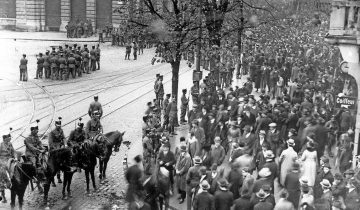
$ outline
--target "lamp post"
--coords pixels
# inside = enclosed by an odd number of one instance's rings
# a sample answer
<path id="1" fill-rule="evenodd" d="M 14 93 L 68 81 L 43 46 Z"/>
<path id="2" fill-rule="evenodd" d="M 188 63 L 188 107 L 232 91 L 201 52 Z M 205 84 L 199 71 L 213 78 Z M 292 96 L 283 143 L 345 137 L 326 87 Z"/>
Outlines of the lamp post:
<path id="1" fill-rule="evenodd" d="M 329 32 L 325 39 L 328 43 L 338 46 L 344 61 L 340 66 L 341 70 L 350 75 L 353 76 L 357 83 L 358 95 L 356 100 L 357 107 L 356 116 L 355 133 L 354 146 L 352 166 L 355 168 L 357 159 L 358 151 L 359 138 L 360 128 L 360 82 L 360 62 L 359 58 L 360 36 L 360 1 L 344 0 L 335 0 L 332 4 L 332 9 L 330 17 L 330 25 Z"/>

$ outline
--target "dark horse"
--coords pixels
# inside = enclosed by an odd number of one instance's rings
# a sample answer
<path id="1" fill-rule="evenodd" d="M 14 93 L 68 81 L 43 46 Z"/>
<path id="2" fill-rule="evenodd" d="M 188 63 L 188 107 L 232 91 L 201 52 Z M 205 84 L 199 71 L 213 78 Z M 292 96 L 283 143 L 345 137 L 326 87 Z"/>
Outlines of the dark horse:
<path id="1" fill-rule="evenodd" d="M 53 180 L 55 176 L 59 171 L 63 171 L 64 173 L 64 182 L 63 186 L 65 186 L 69 183 L 71 183 L 71 180 L 73 172 L 71 171 L 72 161 L 72 153 L 71 148 L 67 147 L 65 148 L 61 148 L 50 151 L 48 154 L 41 157 L 40 158 L 43 163 L 44 167 L 45 180 L 44 187 L 44 202 L 46 205 L 48 198 L 48 193 L 50 189 L 50 185 Z M 69 196 L 71 196 L 70 192 L 70 188 L 68 185 L 68 190 Z M 64 195 L 64 191 L 63 189 L 63 193 Z"/>
<path id="2" fill-rule="evenodd" d="M 10 189 L 11 191 L 11 202 L 10 204 L 12 209 L 15 208 L 15 204 L 16 196 L 18 196 L 19 208 L 21 210 L 23 205 L 23 201 L 25 191 L 29 182 L 36 174 L 36 169 L 32 164 L 31 162 L 25 162 L 23 163 L 17 163 L 14 168 L 13 171 L 13 175 L 11 179 L 11 181 L 12 185 Z"/>
<path id="3" fill-rule="evenodd" d="M 148 203 L 151 207 L 152 210 L 156 210 L 160 209 L 162 210 L 165 205 L 165 210 L 169 209 L 170 187 L 170 181 L 169 174 L 163 173 L 163 169 L 162 171 L 157 165 L 153 170 L 152 174 L 149 176 L 145 177 L 143 184 L 144 189 L 143 193 L 142 193 L 144 197 L 143 196 L 144 201 Z M 166 168 L 165 171 L 166 173 Z"/>
<path id="4" fill-rule="evenodd" d="M 116 152 L 118 152 L 122 142 L 123 142 L 123 137 L 125 132 L 114 131 L 112 132 L 107 133 L 104 135 L 107 139 L 107 143 L 106 141 L 107 148 L 107 152 L 104 158 L 99 160 L 99 168 L 100 172 L 99 177 L 100 179 L 105 178 L 106 178 L 106 174 L 107 164 L 111 156 L 113 151 Z"/>
<path id="5" fill-rule="evenodd" d="M 79 167 L 80 167 L 85 170 L 86 181 L 87 187 L 87 193 L 89 193 L 90 192 L 89 187 L 89 183 L 90 181 L 89 176 L 90 174 L 93 186 L 93 187 L 95 191 L 97 190 L 95 182 L 95 167 L 97 163 L 97 159 L 98 157 L 101 162 L 105 159 L 107 152 L 108 147 L 106 146 L 109 144 L 106 139 L 102 138 L 95 138 L 95 140 L 85 140 L 85 141 L 81 146 L 81 152 L 79 155 Z"/>

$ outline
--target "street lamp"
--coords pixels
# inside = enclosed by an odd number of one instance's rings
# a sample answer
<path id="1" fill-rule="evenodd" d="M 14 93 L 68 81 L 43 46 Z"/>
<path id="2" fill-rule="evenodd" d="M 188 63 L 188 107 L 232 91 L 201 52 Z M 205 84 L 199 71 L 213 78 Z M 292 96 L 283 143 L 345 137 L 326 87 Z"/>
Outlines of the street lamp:
<path id="1" fill-rule="evenodd" d="M 360 27 L 360 1 L 344 0 L 337 0 L 332 3 L 332 9 L 331 13 L 330 20 L 329 34 L 324 39 L 329 43 L 338 46 L 340 50 L 341 54 L 343 58 L 347 63 L 345 68 L 340 68 L 344 71 L 354 77 L 356 81 L 358 89 L 356 119 L 355 131 L 354 148 L 352 165 L 354 169 L 356 166 L 358 150 L 360 127 L 360 57 L 359 59 L 360 33 L 359 31 Z"/>

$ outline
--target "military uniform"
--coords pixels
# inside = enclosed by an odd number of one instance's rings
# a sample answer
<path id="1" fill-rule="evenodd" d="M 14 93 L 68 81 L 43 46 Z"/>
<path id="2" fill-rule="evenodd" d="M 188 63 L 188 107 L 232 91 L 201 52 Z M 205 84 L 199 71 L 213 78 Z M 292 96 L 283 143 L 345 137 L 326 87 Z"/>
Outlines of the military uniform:
<path id="1" fill-rule="evenodd" d="M 37 58 L 37 67 L 36 78 L 42 78 L 43 72 L 43 66 L 45 61 L 43 57 L 42 58 L 42 54 L 38 55 L 41 56 Z"/>
<path id="2" fill-rule="evenodd" d="M 188 106 L 188 102 L 189 102 L 187 98 L 186 97 L 186 91 L 183 90 L 183 94 L 181 98 L 181 104 L 180 111 L 181 109 L 180 120 L 181 123 L 185 123 L 186 122 L 185 117 Z"/>
<path id="3" fill-rule="evenodd" d="M 83 67 L 83 71 L 84 71 L 88 74 L 90 74 L 89 69 L 89 55 L 87 51 L 85 49 L 82 53 Z"/>
<path id="4" fill-rule="evenodd" d="M 96 69 L 96 52 L 94 48 L 92 50 L 91 48 L 90 54 L 90 58 L 91 62 L 90 65 L 90 69 L 91 71 L 95 71 Z"/>
<path id="5" fill-rule="evenodd" d="M 51 74 L 51 78 L 52 80 L 60 78 L 59 77 L 58 60 L 57 55 L 54 53 L 53 53 L 50 58 L 50 62 Z"/>
<path id="6" fill-rule="evenodd" d="M 96 51 L 96 62 L 98 66 L 97 70 L 100 70 L 100 59 L 101 51 L 99 45 L 98 45 L 95 51 Z"/>
<path id="7" fill-rule="evenodd" d="M 82 75 L 82 68 L 81 70 L 82 63 L 82 59 L 80 51 L 77 51 L 74 55 L 75 60 L 76 60 L 75 64 L 76 70 L 75 75 L 77 71 L 78 76 L 81 77 Z"/>
<path id="8" fill-rule="evenodd" d="M 101 103 L 97 101 L 93 101 L 90 105 L 88 111 L 89 116 L 91 116 L 91 114 L 95 111 L 99 111 L 99 116 L 102 117 L 103 113 L 102 107 Z"/>
<path id="9" fill-rule="evenodd" d="M 78 146 L 82 144 L 80 143 L 83 143 L 85 139 L 85 131 L 81 128 L 83 127 L 79 127 L 74 130 L 72 131 L 71 132 L 68 140 L 72 146 Z"/>
<path id="10" fill-rule="evenodd" d="M 26 157 L 30 160 L 35 167 L 36 167 L 36 159 L 41 152 L 44 148 L 43 148 L 42 144 L 38 135 L 34 135 L 30 134 L 24 141 L 24 143 L 26 147 L 25 153 Z"/>
<path id="11" fill-rule="evenodd" d="M 102 126 L 100 120 L 94 119 L 94 118 L 92 119 L 87 122 L 85 132 L 87 136 L 87 138 L 92 138 L 96 136 L 96 135 L 102 131 Z"/>
<path id="12" fill-rule="evenodd" d="M 58 61 L 59 61 L 59 76 L 60 80 L 67 80 L 67 62 L 64 56 L 63 55 L 62 53 L 61 55 Z"/>
<path id="13" fill-rule="evenodd" d="M 49 145 L 50 151 L 56 149 L 58 149 L 65 145 L 65 136 L 63 130 L 60 128 L 56 128 L 50 132 L 48 141 Z"/>
<path id="14" fill-rule="evenodd" d="M 76 76 L 76 59 L 73 54 L 70 54 L 69 58 L 68 59 L 68 74 L 67 76 L 68 78 L 71 72 L 72 78 L 75 78 Z"/>
<path id="15" fill-rule="evenodd" d="M 27 81 L 27 66 L 28 60 L 26 58 L 22 58 L 20 61 L 20 67 L 19 65 L 20 71 L 20 81 Z"/>
<path id="16" fill-rule="evenodd" d="M 46 52 L 46 53 L 43 58 L 44 58 L 44 62 L 43 65 L 45 73 L 45 78 L 48 78 L 46 79 L 50 78 L 51 74 L 50 65 L 50 59 L 49 52 Z"/>

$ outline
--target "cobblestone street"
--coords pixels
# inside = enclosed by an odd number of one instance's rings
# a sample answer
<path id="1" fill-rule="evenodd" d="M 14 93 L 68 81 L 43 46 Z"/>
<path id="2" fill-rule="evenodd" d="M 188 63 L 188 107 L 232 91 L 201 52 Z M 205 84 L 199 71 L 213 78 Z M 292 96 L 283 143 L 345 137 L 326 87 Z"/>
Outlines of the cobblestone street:
<path id="1" fill-rule="evenodd" d="M 133 142 L 141 139 L 141 119 L 146 102 L 153 99 L 153 85 L 155 74 L 160 73 L 164 75 L 165 91 L 170 93 L 171 83 L 171 76 L 170 65 L 165 63 L 157 63 L 153 66 L 149 63 L 154 54 L 154 49 L 145 49 L 144 55 L 140 55 L 137 61 L 123 61 L 125 49 L 117 47 L 112 47 L 107 44 L 102 46 L 101 65 L 101 70 L 82 77 L 66 81 L 36 80 L 32 79 L 35 74 L 35 54 L 45 51 L 50 46 L 64 44 L 64 42 L 49 41 L 45 42 L 29 41 L 19 41 L 11 43 L 3 41 L 3 44 L 15 50 L 7 56 L 6 71 L 2 72 L 0 81 L 2 106 L 1 112 L 4 117 L 0 128 L 1 132 L 6 132 L 10 126 L 14 129 L 12 142 L 15 148 L 23 152 L 23 136 L 28 136 L 30 124 L 34 124 L 36 119 L 41 119 L 39 126 L 39 134 L 47 133 L 54 128 L 53 121 L 60 116 L 63 118 L 63 129 L 66 136 L 68 136 L 78 118 L 82 117 L 84 122 L 88 121 L 87 109 L 94 95 L 99 95 L 99 101 L 103 104 L 104 115 L 101 121 L 104 127 L 104 133 L 116 130 L 126 131 L 124 139 Z M 127 209 L 123 197 L 127 184 L 124 178 L 123 158 L 127 155 L 127 148 L 123 145 L 118 153 L 111 157 L 108 165 L 107 178 L 104 182 L 99 183 L 98 174 L 98 168 L 96 168 L 96 182 L 98 189 L 95 193 L 93 190 L 89 196 L 85 192 L 86 184 L 84 171 L 74 174 L 73 181 L 71 186 L 73 198 L 66 200 L 62 200 L 62 184 L 57 184 L 56 188 L 50 188 L 49 197 L 49 209 L 62 209 L 70 206 L 74 209 L 98 209 L 110 207 L 114 204 L 118 205 L 120 209 Z M 29 65 L 29 82 L 21 84 L 17 83 L 18 71 L 16 66 L 22 53 L 28 54 Z M 44 209 L 43 200 L 43 195 L 39 195 L 37 191 L 32 192 L 29 185 L 25 197 L 25 204 L 24 209 Z M 191 81 L 191 70 L 183 63 L 180 72 L 180 77 Z M 4 204 L 0 203 L 0 209 L 9 209 L 9 203 Z M 43 135 L 43 143 L 47 145 L 47 136 Z M 10 192 L 6 191 L 7 199 L 10 203 Z M 15 113 L 13 115 L 3 113 Z"/>

